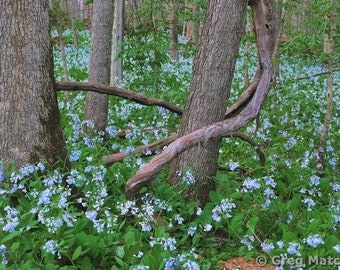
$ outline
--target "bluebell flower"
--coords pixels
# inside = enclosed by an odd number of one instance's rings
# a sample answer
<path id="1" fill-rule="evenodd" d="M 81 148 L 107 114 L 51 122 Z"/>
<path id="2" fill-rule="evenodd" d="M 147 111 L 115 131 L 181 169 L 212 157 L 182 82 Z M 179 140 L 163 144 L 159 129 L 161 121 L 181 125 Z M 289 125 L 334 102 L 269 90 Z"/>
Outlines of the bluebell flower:
<path id="1" fill-rule="evenodd" d="M 8 219 L 6 224 L 5 225 L 4 227 L 3 225 L 3 231 L 8 232 L 13 232 L 15 229 L 19 224 L 19 222 L 18 217 L 13 217 L 15 218 Z"/>
<path id="2" fill-rule="evenodd" d="M 287 253 L 293 255 L 301 256 L 300 251 L 299 253 L 300 245 L 299 243 L 291 242 L 290 244 L 289 242 L 289 247 L 287 249 Z"/>
<path id="3" fill-rule="evenodd" d="M 205 224 L 203 228 L 204 231 L 207 232 L 211 231 L 213 227 L 211 224 Z"/>
<path id="4" fill-rule="evenodd" d="M 140 226 L 141 224 L 142 230 L 142 231 L 146 232 L 150 232 L 152 229 L 151 225 L 149 223 L 145 222 L 139 222 Z"/>
<path id="5" fill-rule="evenodd" d="M 61 256 L 59 252 L 60 246 L 53 240 L 48 240 L 43 247 L 44 250 L 48 253 L 55 255 L 57 253 L 58 255 L 58 257 L 60 260 Z"/>
<path id="6" fill-rule="evenodd" d="M 316 204 L 312 198 L 306 198 L 301 201 L 306 204 L 307 204 L 307 211 L 311 211 L 313 206 L 317 205 Z"/>
<path id="7" fill-rule="evenodd" d="M 243 192 L 249 192 L 259 189 L 261 187 L 259 179 L 254 179 L 248 178 L 244 181 L 243 186 L 241 190 Z"/>
<path id="8" fill-rule="evenodd" d="M 188 235 L 192 236 L 193 237 L 197 229 L 197 227 L 189 227 L 188 231 Z"/>
<path id="9" fill-rule="evenodd" d="M 94 210 L 89 210 L 91 211 L 86 211 L 85 213 L 86 217 L 92 221 L 96 220 L 96 218 L 98 214 L 98 212 Z"/>
<path id="10" fill-rule="evenodd" d="M 338 244 L 332 248 L 334 249 L 337 253 L 340 253 L 340 244 Z"/>
<path id="11" fill-rule="evenodd" d="M 5 175 L 3 170 L 0 166 L 0 183 L 4 181 L 5 177 Z"/>
<path id="12" fill-rule="evenodd" d="M 51 188 L 48 188 L 42 192 L 41 193 L 39 198 L 38 205 L 47 205 L 51 203 L 51 199 L 52 193 L 50 189 Z"/>
<path id="13" fill-rule="evenodd" d="M 245 245 L 246 245 L 248 250 L 252 250 L 253 248 L 253 242 L 255 241 L 255 237 L 252 235 L 248 236 L 250 235 L 246 235 L 241 239 L 241 243 Z"/>
<path id="14" fill-rule="evenodd" d="M 267 253 L 269 253 L 272 249 L 273 251 L 274 247 L 273 243 L 262 242 L 261 245 L 262 250 Z"/>
<path id="15" fill-rule="evenodd" d="M 306 238 L 302 240 L 307 243 L 309 245 L 313 247 L 316 247 L 320 245 L 320 244 L 324 244 L 324 242 L 322 238 L 317 234 L 316 235 L 310 236 L 309 236 Z"/>
<path id="16" fill-rule="evenodd" d="M 320 177 L 316 175 L 312 175 L 310 178 L 309 185 L 312 186 L 318 186 L 320 182 Z"/>
<path id="17" fill-rule="evenodd" d="M 165 264 L 164 270 L 175 270 L 178 266 L 179 268 L 179 263 L 177 259 L 172 257 L 169 257 L 171 258 L 167 260 Z"/>
<path id="18" fill-rule="evenodd" d="M 182 183 L 190 185 L 195 183 L 195 178 L 193 173 L 189 170 L 187 171 L 186 171 L 184 175 L 183 175 L 181 179 Z"/>
<path id="19" fill-rule="evenodd" d="M 229 168 L 231 171 L 235 171 L 239 166 L 239 163 L 237 162 L 229 161 Z"/>
<path id="20" fill-rule="evenodd" d="M 69 161 L 71 162 L 79 160 L 81 153 L 81 151 L 79 150 L 72 150 L 69 157 Z"/>
<path id="21" fill-rule="evenodd" d="M 284 246 L 284 242 L 281 240 L 277 242 L 278 247 L 282 249 Z"/>
<path id="22" fill-rule="evenodd" d="M 195 262 L 191 261 L 188 261 L 183 264 L 183 268 L 187 270 L 200 270 L 200 269 L 199 265 Z"/>
<path id="23" fill-rule="evenodd" d="M 1 264 L 3 265 L 7 265 L 8 263 L 7 257 L 6 254 L 7 253 L 6 246 L 2 244 L 1 246 L 0 244 L 0 254 L 2 258 Z"/>

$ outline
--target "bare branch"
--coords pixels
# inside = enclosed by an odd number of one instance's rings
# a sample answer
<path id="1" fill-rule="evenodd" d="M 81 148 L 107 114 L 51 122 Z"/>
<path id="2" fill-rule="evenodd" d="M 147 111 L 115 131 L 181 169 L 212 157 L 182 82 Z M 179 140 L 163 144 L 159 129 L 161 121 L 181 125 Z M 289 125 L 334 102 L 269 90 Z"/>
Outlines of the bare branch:
<path id="1" fill-rule="evenodd" d="M 329 75 L 331 73 L 340 71 L 340 68 L 334 68 L 332 71 L 328 70 L 326 71 L 313 74 L 300 77 L 299 77 L 291 80 L 301 80 L 308 79 L 313 77 L 317 77 L 319 76 L 328 74 Z"/>
<path id="2" fill-rule="evenodd" d="M 112 86 L 109 86 L 97 83 L 81 82 L 56 82 L 56 90 L 59 91 L 67 90 L 68 91 L 78 91 L 76 90 L 85 91 L 91 91 L 103 94 L 112 95 L 116 96 L 133 101 L 140 104 L 148 106 L 159 106 L 167 109 L 179 115 L 182 115 L 183 111 L 182 109 L 161 99 L 151 98 L 131 90 L 127 90 Z"/>

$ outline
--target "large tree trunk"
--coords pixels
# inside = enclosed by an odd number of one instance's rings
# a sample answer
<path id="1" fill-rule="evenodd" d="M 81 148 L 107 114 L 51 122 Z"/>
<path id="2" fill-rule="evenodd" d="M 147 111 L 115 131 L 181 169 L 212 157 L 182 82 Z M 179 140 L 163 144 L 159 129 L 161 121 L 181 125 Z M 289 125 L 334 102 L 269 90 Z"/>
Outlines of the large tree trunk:
<path id="1" fill-rule="evenodd" d="M 15 1 L 0 1 L 0 111 L 0 159 L 15 163 L 19 166 L 44 159 L 50 163 L 55 163 L 59 158 L 66 159 L 65 145 L 57 103 L 56 93 L 54 89 L 52 50 L 49 33 L 49 0 L 17 0 Z"/>
<path id="2" fill-rule="evenodd" d="M 89 72 L 89 81 L 109 85 L 110 81 L 111 44 L 113 20 L 113 0 L 98 0 L 94 2 L 94 10 L 92 24 L 91 46 Z M 84 118 L 93 122 L 97 131 L 104 131 L 107 125 L 108 107 L 108 96 L 96 93 L 89 92 L 86 96 L 85 114 Z"/>
<path id="3" fill-rule="evenodd" d="M 234 70 L 242 33 L 246 13 L 247 1 L 243 0 L 218 0 L 209 2 L 207 16 L 203 29 L 202 38 L 197 55 L 194 60 L 193 71 L 193 76 L 191 81 L 188 100 L 183 115 L 179 136 L 182 136 L 203 127 L 223 120 L 230 91 Z M 213 179 L 217 170 L 220 138 L 209 140 L 203 144 L 194 147 L 180 155 L 172 164 L 168 180 L 173 185 L 178 186 L 181 180 L 179 175 L 189 169 L 194 173 L 196 182 L 190 187 L 188 195 L 193 199 L 199 201 L 203 204 L 209 200 L 209 191 L 215 189 L 215 183 Z"/>

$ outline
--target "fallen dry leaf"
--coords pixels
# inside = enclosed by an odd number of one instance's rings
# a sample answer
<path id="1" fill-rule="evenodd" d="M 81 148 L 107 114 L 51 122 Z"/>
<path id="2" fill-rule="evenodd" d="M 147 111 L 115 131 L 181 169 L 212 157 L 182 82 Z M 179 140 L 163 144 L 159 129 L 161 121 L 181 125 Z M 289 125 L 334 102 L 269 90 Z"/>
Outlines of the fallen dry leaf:
<path id="1" fill-rule="evenodd" d="M 266 264 L 262 266 L 258 264 L 264 261 L 258 262 L 254 259 L 250 258 L 251 259 L 247 259 L 244 257 L 240 257 L 238 258 L 234 258 L 227 261 L 219 261 L 221 268 L 221 270 L 275 270 L 275 267 L 271 265 Z"/>

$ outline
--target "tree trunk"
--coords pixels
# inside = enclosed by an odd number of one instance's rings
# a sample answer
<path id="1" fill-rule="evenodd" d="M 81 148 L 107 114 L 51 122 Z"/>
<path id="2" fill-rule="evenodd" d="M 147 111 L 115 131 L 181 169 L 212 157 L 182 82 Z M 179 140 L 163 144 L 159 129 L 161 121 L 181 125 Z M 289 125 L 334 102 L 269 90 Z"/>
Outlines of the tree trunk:
<path id="1" fill-rule="evenodd" d="M 56 94 L 54 90 L 53 62 L 49 31 L 49 0 L 17 0 L 15 1 L 0 1 L 0 76 L 0 159 L 15 163 L 19 166 L 29 163 L 33 163 L 43 159 L 53 164 L 60 158 L 65 159 L 67 154 L 65 148 L 65 143 L 61 126 Z"/>
<path id="2" fill-rule="evenodd" d="M 112 54 L 111 71 L 111 76 L 110 83 L 111 85 L 115 85 L 115 83 L 121 81 L 123 77 L 123 60 L 121 57 L 117 59 L 117 57 L 121 51 L 121 45 L 123 41 L 124 23 L 124 0 L 115 0 L 114 22 L 113 23 L 113 31 L 112 36 L 113 34 Z"/>
<path id="3" fill-rule="evenodd" d="M 78 31 L 76 23 L 77 18 L 79 11 L 79 4 L 78 0 L 68 0 L 68 12 L 70 13 L 71 17 L 71 23 L 73 35 L 73 43 L 75 48 L 78 49 Z"/>
<path id="4" fill-rule="evenodd" d="M 325 166 L 323 159 L 323 151 L 325 147 L 328 134 L 331 124 L 332 115 L 333 107 L 333 74 L 334 66 L 335 46 L 336 24 L 336 18 L 335 5 L 334 0 L 331 0 L 330 7 L 330 13 L 328 21 L 330 29 L 329 33 L 324 36 L 324 52 L 328 54 L 328 66 L 327 87 L 327 104 L 326 113 L 319 143 L 316 147 L 315 150 L 316 163 L 317 169 L 324 170 Z"/>
<path id="5" fill-rule="evenodd" d="M 170 57 L 172 61 L 179 61 L 178 46 L 178 3 L 173 3 L 171 8 L 170 15 Z"/>
<path id="6" fill-rule="evenodd" d="M 111 44 L 113 20 L 113 0 L 100 0 L 94 1 L 94 10 L 92 22 L 91 49 L 90 53 L 89 76 L 89 82 L 94 82 L 109 85 L 110 81 Z M 108 96 L 96 93 L 89 92 L 86 96 L 85 114 L 84 118 L 94 123 L 96 130 L 100 131 L 104 131 L 107 125 L 108 107 Z"/>
<path id="7" fill-rule="evenodd" d="M 220 0 L 209 2 L 207 15 L 198 52 L 194 60 L 193 71 L 193 75 L 190 86 L 188 100 L 186 104 L 182 120 L 179 136 L 182 136 L 200 128 L 223 120 L 229 95 L 239 47 L 246 13 L 247 1 L 233 0 L 228 1 Z M 179 175 L 190 169 L 194 173 L 196 182 L 189 188 L 188 195 L 192 199 L 197 200 L 204 204 L 209 200 L 209 191 L 215 189 L 215 183 L 213 178 L 216 174 L 218 162 L 218 154 L 220 142 L 220 138 L 209 140 L 203 144 L 194 147 L 180 155 L 172 164 L 168 180 L 170 184 L 178 186 L 181 180 Z"/>
<path id="8" fill-rule="evenodd" d="M 193 14 L 194 18 L 193 29 L 193 41 L 195 45 L 195 48 L 198 49 L 200 40 L 200 8 L 199 3 L 195 2 L 194 4 L 193 2 Z"/>

